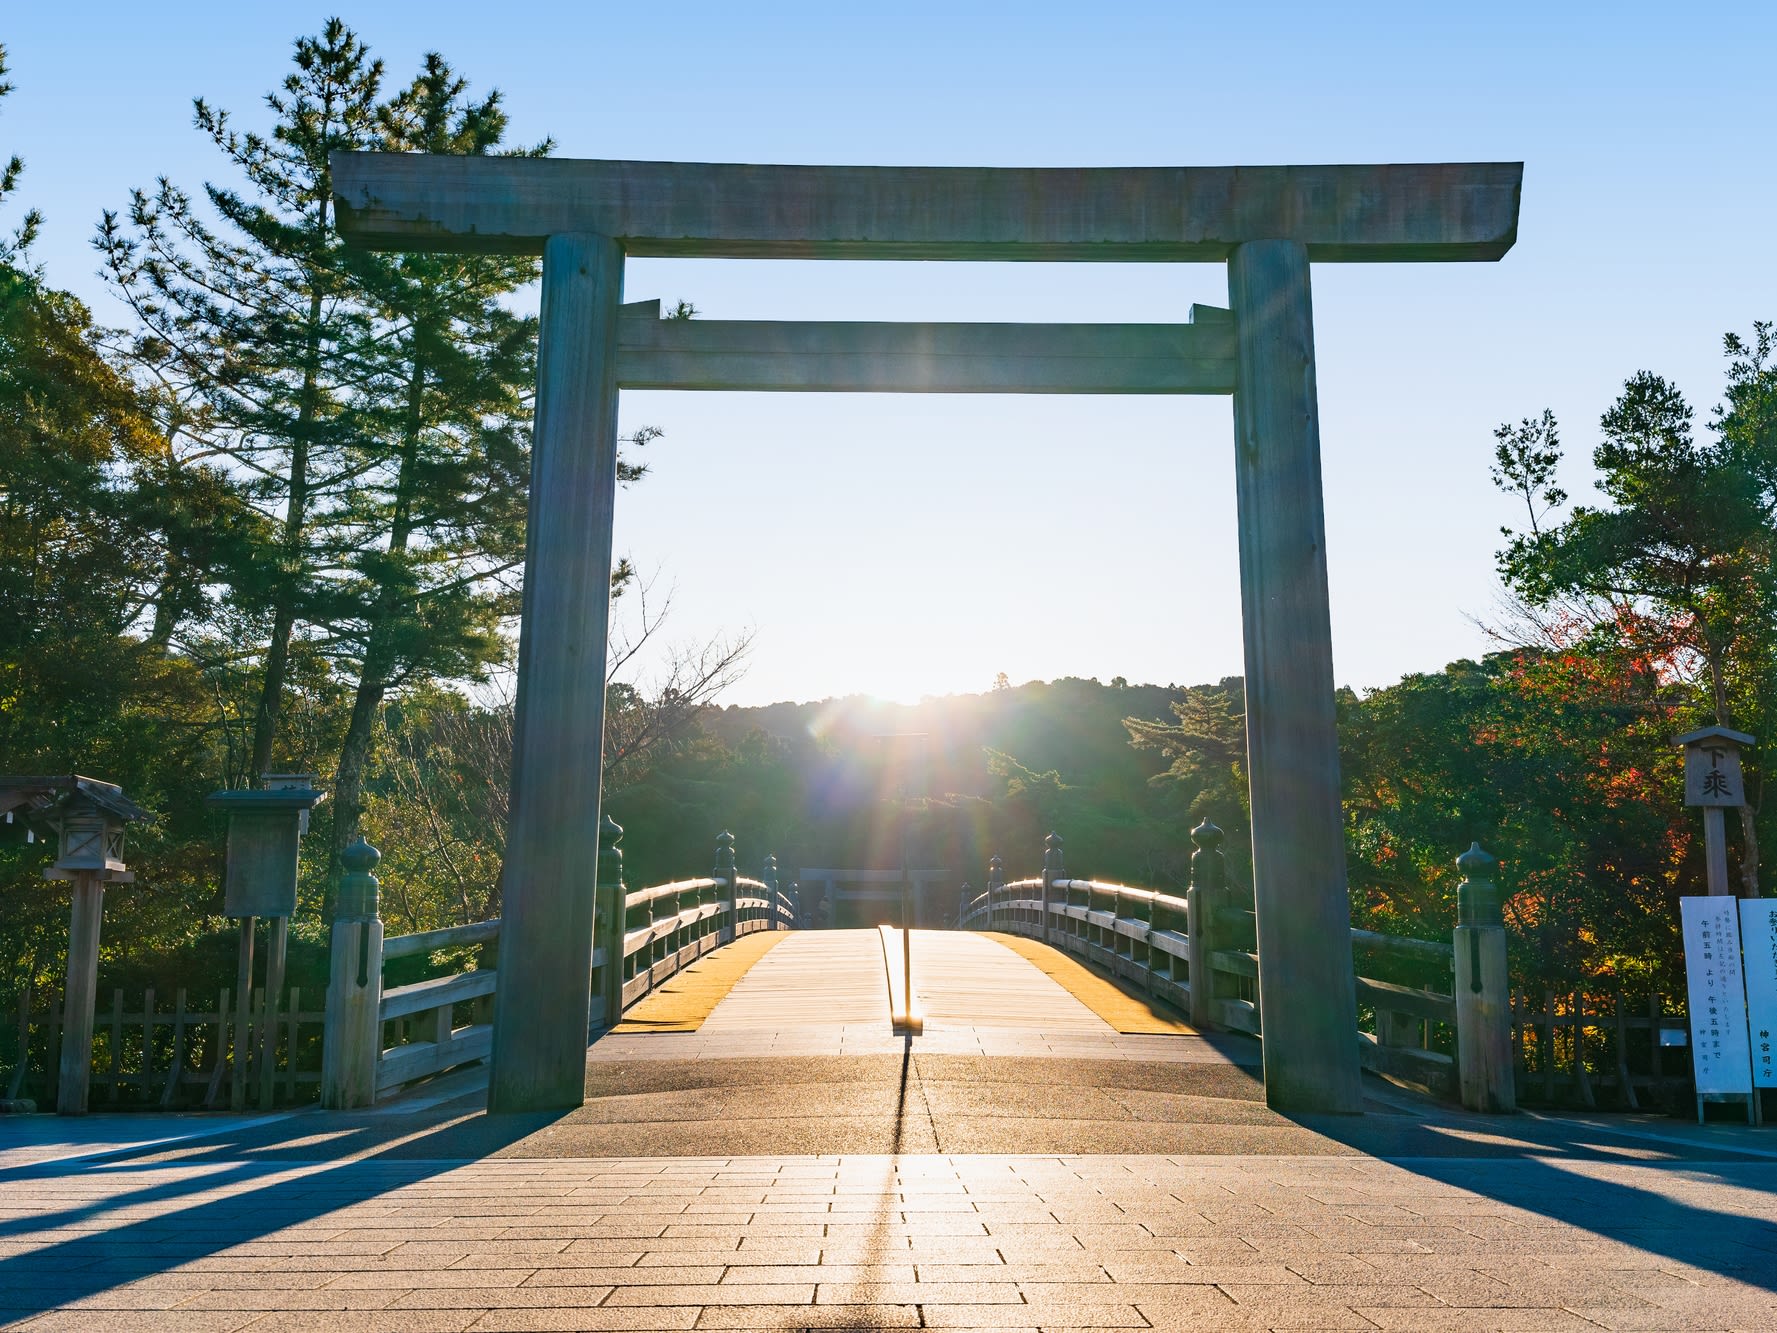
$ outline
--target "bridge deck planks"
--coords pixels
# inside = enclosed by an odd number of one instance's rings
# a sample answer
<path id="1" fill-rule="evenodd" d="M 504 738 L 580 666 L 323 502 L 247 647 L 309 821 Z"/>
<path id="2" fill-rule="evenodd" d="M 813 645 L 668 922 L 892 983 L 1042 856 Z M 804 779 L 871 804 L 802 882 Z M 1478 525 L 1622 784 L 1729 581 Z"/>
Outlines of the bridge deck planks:
<path id="1" fill-rule="evenodd" d="M 997 941 L 969 932 L 915 930 L 913 947 L 915 994 L 929 1025 L 942 1026 L 985 1026 L 1111 1037 L 1115 1029 L 1036 967 Z"/>
<path id="2" fill-rule="evenodd" d="M 905 1040 L 892 1029 L 883 946 L 875 929 L 792 932 L 753 965 L 693 1033 L 608 1033 L 589 1050 L 590 1061 L 901 1055 Z M 1047 1057 L 1161 1063 L 1226 1063 L 1230 1056 L 1213 1040 L 1196 1035 L 1123 1034 L 1034 965 L 991 938 L 968 932 L 915 930 L 914 939 L 915 991 L 926 1025 L 910 1047 L 916 1053 L 1010 1058 Z"/>
<path id="3" fill-rule="evenodd" d="M 885 1030 L 890 1021 L 886 985 L 876 931 L 794 932 L 751 968 L 703 1023 L 703 1031 L 714 1033 L 730 1030 L 777 1028 L 796 1025 L 835 1026 L 879 1023 Z"/>

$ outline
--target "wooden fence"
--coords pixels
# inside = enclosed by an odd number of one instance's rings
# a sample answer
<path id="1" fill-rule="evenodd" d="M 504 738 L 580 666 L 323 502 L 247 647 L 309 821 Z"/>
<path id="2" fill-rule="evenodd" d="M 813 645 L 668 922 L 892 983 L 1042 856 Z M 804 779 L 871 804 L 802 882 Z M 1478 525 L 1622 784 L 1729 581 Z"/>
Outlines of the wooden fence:
<path id="1" fill-rule="evenodd" d="M 185 988 L 177 989 L 170 1008 L 164 1008 L 153 987 L 127 1007 L 124 990 L 113 989 L 109 1006 L 95 1013 L 89 1094 L 92 1104 L 106 1108 L 208 1109 L 227 1105 L 237 1075 L 262 1107 L 299 1104 L 313 1100 L 319 1080 L 324 1010 L 303 1008 L 303 990 L 292 986 L 270 1016 L 272 1031 L 268 1034 L 264 988 L 255 989 L 244 1032 L 228 988 L 217 991 L 215 1007 L 194 1007 Z M 65 1016 L 61 993 L 47 992 L 41 1007 L 28 987 L 20 997 L 13 1026 L 13 1061 L 5 1092 L 7 1099 L 29 1098 L 46 1107 L 55 1103 Z M 237 1048 L 244 1054 L 238 1066 L 231 1054 Z"/>
<path id="2" fill-rule="evenodd" d="M 1185 895 L 1065 876 L 1060 838 L 1052 833 L 1046 841 L 1043 876 L 1003 882 L 1000 857 L 990 861 L 988 890 L 959 904 L 959 923 L 966 928 L 1000 929 L 1046 940 L 1133 982 L 1191 1015 L 1195 1024 L 1262 1035 L 1255 918 L 1250 901 L 1227 883 L 1220 830 L 1206 822 L 1193 831 L 1192 883 Z M 1490 874 L 1492 859 L 1474 848 L 1460 860 L 1467 876 L 1460 896 L 1464 905 L 1451 943 L 1352 930 L 1353 952 L 1364 961 L 1356 980 L 1359 1053 L 1363 1065 L 1481 1110 L 1510 1110 L 1514 1104 L 1509 1001 L 1505 976 L 1504 936 Z M 1428 973 L 1447 978 L 1448 990 L 1431 988 Z"/>
<path id="3" fill-rule="evenodd" d="M 1692 1091 L 1688 1022 L 1686 1011 L 1668 1012 L 1667 998 L 1657 991 L 1635 996 L 1613 986 L 1600 989 L 1595 981 L 1577 988 L 1542 988 L 1540 992 L 1513 991 L 1513 1047 L 1520 1098 L 1542 1105 L 1670 1111 L 1687 1107 Z"/>

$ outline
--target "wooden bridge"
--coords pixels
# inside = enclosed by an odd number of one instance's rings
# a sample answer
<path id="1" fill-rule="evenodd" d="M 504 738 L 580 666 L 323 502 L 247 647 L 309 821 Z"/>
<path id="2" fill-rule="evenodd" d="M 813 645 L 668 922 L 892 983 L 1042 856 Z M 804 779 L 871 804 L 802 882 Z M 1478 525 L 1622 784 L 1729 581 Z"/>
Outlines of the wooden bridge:
<path id="1" fill-rule="evenodd" d="M 714 875 L 633 889 L 624 885 L 618 826 L 605 820 L 587 1025 L 593 1064 L 662 1058 L 692 1061 L 908 1054 L 955 1055 L 1206 1063 L 1262 1069 L 1264 1026 L 1252 906 L 1228 880 L 1215 826 L 1198 827 L 1190 887 L 1175 893 L 1068 876 L 1058 835 L 1046 839 L 1040 877 L 1006 880 L 995 856 L 985 891 L 959 902 L 956 931 L 917 931 L 911 944 L 894 929 L 801 931 L 800 904 L 777 885 L 775 857 L 765 857 L 761 879 L 739 874 L 732 835 L 718 838 Z M 1476 848 L 1462 858 L 1461 914 L 1449 942 L 1350 932 L 1359 967 L 1349 1031 L 1363 1065 L 1404 1085 L 1483 1111 L 1509 1110 L 1514 1102 L 1503 933 L 1487 857 Z M 497 921 L 383 940 L 369 848 L 348 856 L 347 910 L 335 927 L 321 1100 L 334 1109 L 366 1107 L 459 1066 L 484 1068 L 491 1046 L 490 1012 L 504 999 L 498 969 L 480 967 L 397 986 L 381 985 L 386 961 L 415 955 L 479 957 L 502 933 Z"/>

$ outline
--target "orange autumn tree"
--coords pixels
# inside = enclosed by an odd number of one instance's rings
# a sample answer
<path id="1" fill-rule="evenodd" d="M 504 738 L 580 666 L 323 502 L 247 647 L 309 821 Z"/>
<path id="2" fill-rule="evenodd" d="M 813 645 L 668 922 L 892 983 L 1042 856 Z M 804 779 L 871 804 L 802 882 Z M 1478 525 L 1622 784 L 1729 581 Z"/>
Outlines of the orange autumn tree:
<path id="1" fill-rule="evenodd" d="M 1602 979 L 1667 988 L 1675 979 L 1676 905 L 1688 843 L 1669 731 L 1683 703 L 1646 658 L 1589 638 L 1567 644 L 1519 647 L 1405 679 L 1391 687 L 1341 701 L 1349 877 L 1355 924 L 1386 932 L 1444 939 L 1455 916 L 1456 852 L 1477 840 L 1499 858 L 1515 983 L 1560 990 Z"/>
<path id="2" fill-rule="evenodd" d="M 1516 980 L 1530 985 L 1675 989 L 1681 982 L 1676 898 L 1703 885 L 1700 827 L 1684 806 L 1675 734 L 1714 721 L 1777 743 L 1777 360 L 1773 325 L 1757 324 L 1751 337 L 1728 336 L 1728 397 L 1700 433 L 1682 393 L 1657 375 L 1636 374 L 1604 415 L 1592 458 L 1602 502 L 1572 506 L 1556 479 L 1564 455 L 1552 413 L 1497 429 L 1494 482 L 1524 503 L 1524 525 L 1506 530 L 1499 571 L 1521 614 L 1505 650 L 1340 702 L 1353 919 L 1379 929 L 1436 937 L 1454 915 L 1455 852 L 1477 839 L 1500 858 Z M 1759 847 L 1777 836 L 1761 803 L 1764 766 L 1756 749 L 1747 763 L 1748 802 L 1733 839 L 1742 895 L 1759 894 Z"/>

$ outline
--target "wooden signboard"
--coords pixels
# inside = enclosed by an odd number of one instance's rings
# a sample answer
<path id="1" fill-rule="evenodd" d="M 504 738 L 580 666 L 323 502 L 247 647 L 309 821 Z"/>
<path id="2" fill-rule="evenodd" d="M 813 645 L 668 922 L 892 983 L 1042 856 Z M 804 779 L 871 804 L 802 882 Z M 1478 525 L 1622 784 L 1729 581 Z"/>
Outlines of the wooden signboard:
<path id="1" fill-rule="evenodd" d="M 1739 901 L 1751 1055 L 1752 1084 L 1756 1088 L 1777 1088 L 1777 900 L 1758 899 Z"/>
<path id="2" fill-rule="evenodd" d="M 1685 803 L 1689 806 L 1737 807 L 1745 803 L 1739 746 L 1719 741 L 1706 742 L 1685 746 Z"/>

